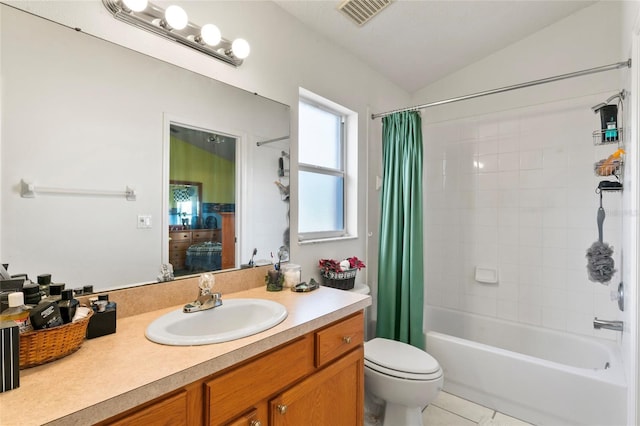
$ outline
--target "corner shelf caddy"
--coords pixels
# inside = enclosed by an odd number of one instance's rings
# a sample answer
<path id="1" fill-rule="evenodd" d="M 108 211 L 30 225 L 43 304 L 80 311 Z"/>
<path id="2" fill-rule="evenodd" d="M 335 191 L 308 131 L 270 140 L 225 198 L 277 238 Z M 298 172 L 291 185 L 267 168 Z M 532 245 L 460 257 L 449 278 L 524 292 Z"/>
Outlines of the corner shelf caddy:
<path id="1" fill-rule="evenodd" d="M 617 99 L 616 107 L 618 107 L 616 121 L 617 127 L 594 130 L 592 134 L 593 140 L 593 144 L 596 146 L 617 145 L 618 149 L 623 149 L 624 143 L 624 124 L 623 126 L 625 90 L 623 90 L 610 97 L 604 102 L 591 108 L 597 114 L 603 107 L 607 107 L 615 99 Z M 601 166 L 607 159 L 602 160 L 594 164 L 594 175 L 605 178 L 612 176 L 617 180 L 602 180 L 596 189 L 596 193 L 600 193 L 603 191 L 623 191 L 622 179 L 624 171 L 624 162 L 623 158 L 616 158 L 605 170 L 606 175 L 601 172 Z M 605 127 L 605 123 L 601 123 L 601 127 Z"/>

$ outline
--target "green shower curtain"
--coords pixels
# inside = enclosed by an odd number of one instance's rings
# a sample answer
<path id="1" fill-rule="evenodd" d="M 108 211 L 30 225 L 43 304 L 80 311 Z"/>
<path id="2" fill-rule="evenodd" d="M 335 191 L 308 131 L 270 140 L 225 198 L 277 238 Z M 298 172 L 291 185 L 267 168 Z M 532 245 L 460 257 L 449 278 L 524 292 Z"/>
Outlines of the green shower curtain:
<path id="1" fill-rule="evenodd" d="M 425 348 L 423 330 L 423 301 L 424 297 L 422 196 L 422 174 L 423 146 L 420 114 L 416 111 L 395 113 L 383 118 L 383 177 L 381 208 L 381 222 L 379 248 L 377 314 L 377 336 L 405 342 L 421 349 Z"/>

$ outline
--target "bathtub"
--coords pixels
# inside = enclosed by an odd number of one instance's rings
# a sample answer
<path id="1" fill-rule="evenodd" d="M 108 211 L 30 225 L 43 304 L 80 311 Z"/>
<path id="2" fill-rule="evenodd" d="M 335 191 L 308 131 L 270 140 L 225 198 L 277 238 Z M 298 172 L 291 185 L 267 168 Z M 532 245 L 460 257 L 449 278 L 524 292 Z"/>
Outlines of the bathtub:
<path id="1" fill-rule="evenodd" d="M 427 328 L 426 339 L 427 351 L 438 360 L 444 370 L 444 390 L 458 396 L 537 425 L 587 425 L 610 426 L 626 424 L 626 386 L 620 353 L 616 343 L 501 320 L 428 305 L 425 316 Z"/>

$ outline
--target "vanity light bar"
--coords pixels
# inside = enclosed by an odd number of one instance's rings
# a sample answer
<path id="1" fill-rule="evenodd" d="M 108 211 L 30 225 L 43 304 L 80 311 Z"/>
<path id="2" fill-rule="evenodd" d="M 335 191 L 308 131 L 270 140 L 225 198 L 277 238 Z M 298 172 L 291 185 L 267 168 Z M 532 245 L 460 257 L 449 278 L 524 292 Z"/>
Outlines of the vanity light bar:
<path id="1" fill-rule="evenodd" d="M 233 43 L 221 37 L 219 44 L 213 46 L 206 45 L 202 39 L 202 28 L 190 22 L 182 29 L 173 28 L 165 22 L 165 9 L 148 2 L 142 11 L 134 11 L 127 7 L 122 0 L 102 0 L 103 4 L 112 14 L 114 18 L 181 44 L 234 66 L 238 68 L 243 62 L 243 58 L 248 55 L 249 45 L 242 39 L 237 39 Z M 238 55 L 234 55 L 233 48 L 234 43 L 245 51 Z"/>

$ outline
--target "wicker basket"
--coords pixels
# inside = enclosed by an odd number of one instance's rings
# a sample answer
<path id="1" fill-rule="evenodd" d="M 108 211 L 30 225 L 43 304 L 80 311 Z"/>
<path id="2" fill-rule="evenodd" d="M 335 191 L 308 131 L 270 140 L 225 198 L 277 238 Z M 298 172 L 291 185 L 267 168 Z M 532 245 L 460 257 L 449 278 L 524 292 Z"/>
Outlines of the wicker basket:
<path id="1" fill-rule="evenodd" d="M 20 345 L 20 369 L 24 369 L 44 364 L 64 357 L 74 352 L 79 349 L 85 338 L 87 327 L 90 319 L 93 314 L 93 310 L 90 310 L 88 316 L 75 322 L 48 329 L 36 330 L 23 333 L 19 335 Z"/>
<path id="2" fill-rule="evenodd" d="M 342 272 L 326 271 L 321 271 L 322 285 L 343 290 L 349 290 L 354 288 L 356 273 L 357 275 L 357 268 L 353 268 Z"/>

